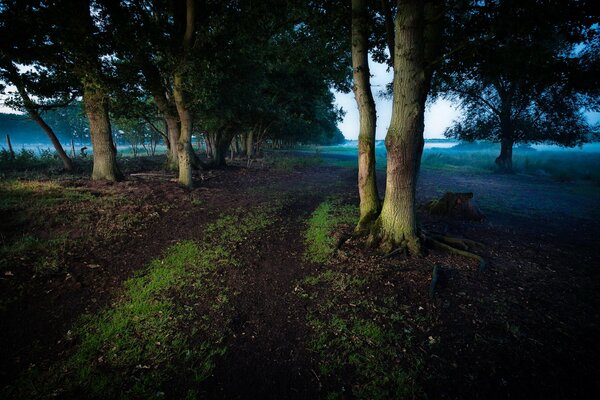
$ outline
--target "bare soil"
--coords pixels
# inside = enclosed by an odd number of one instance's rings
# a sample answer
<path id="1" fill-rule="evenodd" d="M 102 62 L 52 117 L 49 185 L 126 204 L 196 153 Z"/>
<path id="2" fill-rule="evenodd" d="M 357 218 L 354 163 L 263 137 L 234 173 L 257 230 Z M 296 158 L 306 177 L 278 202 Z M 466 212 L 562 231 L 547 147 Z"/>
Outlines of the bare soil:
<path id="1" fill-rule="evenodd" d="M 487 217 L 481 222 L 419 215 L 426 229 L 475 240 L 485 245 L 480 252 L 490 267 L 481 274 L 474 261 L 435 250 L 423 258 L 397 257 L 383 260 L 380 255 L 364 248 L 360 240 L 348 241 L 331 261 L 346 268 L 390 271 L 386 280 L 416 316 L 426 312 L 431 322 L 419 332 L 416 350 L 425 361 L 425 373 L 419 378 L 428 398 L 588 398 L 600 389 L 599 260 L 598 251 L 600 190 L 575 183 L 567 184 L 518 175 L 458 174 L 441 170 L 424 170 L 419 183 L 419 201 L 423 203 L 447 191 L 474 192 L 474 200 Z M 275 226 L 251 238 L 237 249 L 236 256 L 244 266 L 227 273 L 227 284 L 236 294 L 232 308 L 232 333 L 226 343 L 228 350 L 200 391 L 206 398 L 318 398 L 326 395 L 318 373 L 318 355 L 308 350 L 307 304 L 294 293 L 299 281 L 325 267 L 304 261 L 304 233 L 308 216 L 327 196 L 336 195 L 356 203 L 355 170 L 321 166 L 288 171 L 234 167 L 202 174 L 194 191 L 180 188 L 162 171 L 137 171 L 119 184 L 94 183 L 78 178 L 60 180 L 64 187 L 76 187 L 99 196 L 123 196 L 142 200 L 138 213 L 158 213 L 121 234 L 90 243 L 67 257 L 66 270 L 42 279 L 24 265 L 18 272 L 0 277 L 2 295 L 23 294 L 0 313 L 0 388 L 9 385 L 32 365 L 49 366 L 66 354 L 72 345 L 63 338 L 82 314 L 106 307 L 123 291 L 123 282 L 143 269 L 175 242 L 186 239 L 203 240 L 203 227 L 228 209 L 252 207 L 281 198 L 287 199 Z M 29 227 L 6 223 L 10 216 L 2 215 L 4 235 L 24 233 Z M 433 297 L 429 295 L 432 267 L 441 266 L 442 275 Z M 44 233 L 48 238 L 60 234 L 62 227 Z"/>

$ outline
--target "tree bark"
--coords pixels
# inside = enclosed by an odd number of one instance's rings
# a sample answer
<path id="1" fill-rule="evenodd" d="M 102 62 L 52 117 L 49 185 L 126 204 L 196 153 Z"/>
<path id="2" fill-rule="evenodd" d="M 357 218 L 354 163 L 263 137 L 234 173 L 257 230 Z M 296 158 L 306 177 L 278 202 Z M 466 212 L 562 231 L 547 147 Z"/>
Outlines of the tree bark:
<path id="1" fill-rule="evenodd" d="M 180 124 L 180 135 L 177 144 L 177 149 L 179 165 L 179 183 L 184 186 L 193 187 L 192 175 L 193 151 L 191 147 L 192 127 L 192 120 L 190 111 L 185 98 L 184 87 L 184 75 L 187 65 L 187 56 L 191 47 L 194 32 L 195 4 L 195 0 L 186 0 L 185 25 L 185 30 L 182 42 L 182 59 L 180 64 L 174 73 L 173 94 Z"/>
<path id="2" fill-rule="evenodd" d="M 423 137 L 425 104 L 430 84 L 432 73 L 428 59 L 435 55 L 426 49 L 440 48 L 430 41 L 439 40 L 439 36 L 429 36 L 425 31 L 432 28 L 426 26 L 425 5 L 419 0 L 400 0 L 398 4 L 398 13 L 396 18 L 394 74 L 393 89 L 393 105 L 391 121 L 386 137 L 387 161 L 386 193 L 381 213 L 372 230 L 371 241 L 378 242 L 383 251 L 390 251 L 395 247 L 406 246 L 411 254 L 419 254 L 421 250 L 416 214 L 416 187 L 424 141 Z"/>
<path id="3" fill-rule="evenodd" d="M 369 226 L 378 216 L 380 209 L 380 202 L 376 182 L 375 138 L 376 128 L 376 109 L 370 85 L 370 74 L 368 62 L 369 53 L 368 33 L 368 13 L 366 0 L 352 0 L 352 57 L 355 98 L 359 109 L 360 125 L 358 141 L 358 186 L 360 201 L 360 216 L 356 228 L 356 232 L 365 232 Z"/>
<path id="4" fill-rule="evenodd" d="M 180 134 L 180 129 L 178 119 L 176 115 L 177 114 L 163 113 L 164 118 L 167 126 L 169 142 L 170 144 L 168 151 L 167 158 L 167 169 L 175 171 L 178 169 L 178 145 Z"/>
<path id="5" fill-rule="evenodd" d="M 211 165 L 214 167 L 222 167 L 226 165 L 226 158 L 228 150 L 232 141 L 233 135 L 229 130 L 225 129 L 221 129 L 221 130 L 210 133 L 210 139 L 212 151 L 212 160 Z"/>
<path id="6" fill-rule="evenodd" d="M 251 159 L 254 155 L 254 130 L 250 130 L 247 134 L 246 136 L 245 145 L 245 152 L 248 159 Z"/>
<path id="7" fill-rule="evenodd" d="M 183 75 L 177 71 L 174 76 L 174 87 L 173 92 L 180 121 L 180 136 L 176 143 L 179 168 L 179 176 L 178 180 L 181 185 L 189 187 L 193 187 L 192 176 L 191 140 L 192 124 L 191 114 L 184 99 L 183 90 Z"/>
<path id="8" fill-rule="evenodd" d="M 495 163 L 501 172 L 509 173 L 513 173 L 512 164 L 513 140 L 510 138 L 501 137 L 501 150 L 500 155 L 496 158 Z"/>
<path id="9" fill-rule="evenodd" d="M 495 163 L 500 172 L 508 173 L 512 173 L 512 153 L 514 141 L 513 137 L 512 128 L 510 117 L 510 107 L 507 110 L 503 110 L 500 116 L 500 125 L 501 133 L 500 137 L 501 141 L 501 150 L 500 155 L 496 158 Z"/>
<path id="10" fill-rule="evenodd" d="M 118 168 L 116 160 L 116 148 L 113 142 L 111 126 L 108 111 L 108 96 L 102 85 L 95 82 L 84 79 L 82 83 L 83 85 L 83 96 L 85 111 L 89 121 L 91 138 L 93 149 L 93 165 L 92 180 L 101 180 L 116 181 L 121 180 L 123 176 Z"/>

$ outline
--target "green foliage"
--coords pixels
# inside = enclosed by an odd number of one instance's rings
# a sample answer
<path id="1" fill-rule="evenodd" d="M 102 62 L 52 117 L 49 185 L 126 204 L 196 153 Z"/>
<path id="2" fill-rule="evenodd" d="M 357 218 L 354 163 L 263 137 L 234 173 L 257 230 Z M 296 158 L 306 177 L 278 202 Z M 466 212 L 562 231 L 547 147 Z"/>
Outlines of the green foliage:
<path id="1" fill-rule="evenodd" d="M 313 262 L 322 263 L 326 262 L 335 249 L 336 239 L 332 234 L 337 227 L 342 224 L 351 224 L 355 222 L 357 211 L 356 206 L 346 205 L 342 205 L 339 200 L 331 199 L 320 204 L 312 214 L 308 221 L 308 226 L 305 235 L 305 242 L 307 247 L 305 255 L 306 259 Z"/>
<path id="2" fill-rule="evenodd" d="M 581 109 L 597 109 L 597 93 L 600 87 L 592 72 L 598 65 L 597 56 L 589 58 L 600 41 L 600 31 L 593 18 L 589 2 L 565 1 L 557 9 L 552 1 L 512 1 L 490 2 L 484 7 L 467 5 L 449 10 L 447 18 L 453 22 L 448 27 L 446 44 L 448 56 L 436 75 L 433 86 L 434 92 L 460 104 L 464 115 L 444 133 L 448 136 L 469 141 L 485 139 L 510 143 L 530 143 L 551 142 L 570 147 L 589 141 L 592 131 L 598 131 L 586 122 Z"/>
<path id="3" fill-rule="evenodd" d="M 173 362 L 190 356 L 201 365 L 211 362 L 211 358 L 222 351 L 204 348 L 191 348 L 184 334 L 180 329 L 181 317 L 175 304 L 169 295 L 169 291 L 181 288 L 192 274 L 201 280 L 225 254 L 221 251 L 203 251 L 196 243 L 187 241 L 178 243 L 168 250 L 164 258 L 152 262 L 146 275 L 130 279 L 126 284 L 127 289 L 122 301 L 103 312 L 83 318 L 74 332 L 80 343 L 68 366 L 77 372 L 77 386 L 89 388 L 96 397 L 106 392 L 117 394 L 122 390 L 126 391 L 119 396 L 124 398 L 149 394 L 154 392 L 162 381 L 161 377 L 173 372 Z M 219 348 L 220 338 L 207 336 L 215 348 Z M 117 384 L 126 385 L 121 390 Z"/>

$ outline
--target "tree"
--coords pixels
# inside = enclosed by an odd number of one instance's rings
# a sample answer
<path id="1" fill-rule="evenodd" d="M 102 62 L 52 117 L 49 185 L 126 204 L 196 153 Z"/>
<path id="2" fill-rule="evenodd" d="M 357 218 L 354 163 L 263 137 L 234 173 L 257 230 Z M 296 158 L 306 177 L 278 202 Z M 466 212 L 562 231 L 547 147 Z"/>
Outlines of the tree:
<path id="1" fill-rule="evenodd" d="M 461 48 L 445 60 L 435 86 L 436 93 L 459 103 L 464 112 L 463 117 L 445 132 L 446 136 L 469 141 L 484 139 L 502 143 L 500 154 L 496 159 L 496 164 L 501 171 L 512 172 L 512 151 L 514 143 L 530 143 L 549 142 L 571 147 L 588 141 L 591 130 L 584 118 L 583 109 L 597 107 L 597 100 L 590 92 L 594 79 L 589 79 L 585 85 L 580 84 L 583 76 L 591 78 L 591 74 L 583 75 L 584 71 L 592 70 L 591 64 L 595 63 L 586 49 L 598 42 L 599 27 L 590 1 L 529 1 L 497 0 L 482 2 L 462 16 L 455 18 L 453 28 L 454 42 L 463 42 Z"/>
<path id="2" fill-rule="evenodd" d="M 35 51 L 23 52 L 23 48 L 31 47 L 30 38 L 24 35 L 23 32 L 33 32 L 36 28 L 34 21 L 28 20 L 26 13 L 14 6 L 13 2 L 7 2 L 6 8 L 0 9 L 0 34 L 3 38 L 3 44 L 0 50 L 0 81 L 14 85 L 17 93 L 12 93 L 5 102 L 10 107 L 27 112 L 29 116 L 46 134 L 52 143 L 57 154 L 63 162 L 63 166 L 66 171 L 72 171 L 73 165 L 52 128 L 44 119 L 41 114 L 45 111 L 62 107 L 70 103 L 74 98 L 73 81 L 59 70 L 51 68 L 47 68 L 43 70 L 19 69 L 17 63 L 30 64 L 36 59 L 31 55 Z"/>
<path id="3" fill-rule="evenodd" d="M 68 156 L 51 126 L 45 121 L 41 114 L 41 110 L 46 110 L 65 105 L 64 103 L 58 104 L 53 104 L 47 103 L 43 105 L 38 104 L 31 98 L 28 88 L 33 83 L 27 78 L 33 74 L 20 74 L 17 67 L 12 61 L 4 60 L 0 65 L 0 75 L 3 81 L 12 83 L 16 88 L 17 94 L 5 102 L 13 108 L 25 110 L 29 116 L 46 134 L 55 148 L 56 153 L 63 163 L 63 167 L 65 171 L 73 171 L 73 165 L 72 161 Z M 49 96 L 55 95 L 55 93 Z"/>
<path id="4" fill-rule="evenodd" d="M 416 218 L 416 186 L 424 143 L 423 135 L 425 103 L 427 99 L 435 64 L 440 55 L 441 41 L 442 1 L 398 0 L 395 22 L 393 101 L 392 115 L 385 141 L 387 156 L 386 192 L 381 212 L 371 230 L 370 242 L 379 244 L 383 250 L 390 250 L 399 246 L 405 247 L 413 254 L 420 254 L 421 244 Z"/>
<path id="5" fill-rule="evenodd" d="M 359 111 L 360 122 L 358 152 L 358 186 L 360 202 L 360 217 L 356 228 L 357 232 L 365 231 L 378 216 L 380 209 L 380 201 L 376 181 L 375 156 L 376 110 L 370 84 L 370 75 L 368 62 L 369 56 L 369 16 L 366 0 L 352 0 L 352 60 L 354 83 L 354 92 Z"/>

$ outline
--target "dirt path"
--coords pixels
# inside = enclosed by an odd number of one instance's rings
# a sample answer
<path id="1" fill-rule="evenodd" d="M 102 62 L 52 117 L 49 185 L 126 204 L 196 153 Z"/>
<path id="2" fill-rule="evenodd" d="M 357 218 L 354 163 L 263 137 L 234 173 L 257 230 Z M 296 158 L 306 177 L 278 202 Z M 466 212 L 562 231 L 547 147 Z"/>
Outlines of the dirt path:
<path id="1" fill-rule="evenodd" d="M 225 171 L 218 171 L 212 179 L 199 183 L 199 187 L 191 192 L 179 187 L 171 182 L 150 177 L 145 179 L 137 178 L 117 185 L 77 181 L 63 184 L 80 186 L 93 192 L 104 191 L 132 197 L 142 197 L 151 202 L 168 203 L 169 209 L 144 229 L 105 243 L 94 244 L 70 256 L 67 272 L 44 281 L 27 281 L 22 284 L 31 286 L 28 295 L 22 297 L 14 306 L 2 311 L 3 328 L 0 332 L 0 385 L 13 381 L 25 369 L 33 365 L 49 365 L 71 346 L 62 339 L 82 314 L 96 311 L 105 307 L 121 293 L 124 281 L 134 274 L 144 270 L 150 261 L 158 257 L 172 244 L 187 239 L 202 240 L 204 226 L 231 208 L 251 208 L 268 198 L 271 190 L 290 189 L 290 182 L 296 182 L 291 188 L 318 184 L 321 178 L 317 175 L 306 175 L 295 172 L 285 172 L 275 173 L 264 170 L 249 170 L 232 167 Z M 303 175 L 310 179 L 297 179 Z"/>
<path id="2" fill-rule="evenodd" d="M 217 364 L 213 380 L 206 383 L 211 391 L 211 397 L 235 399 L 240 398 L 316 398 L 318 383 L 310 367 L 314 362 L 306 350 L 307 329 L 305 325 L 305 311 L 294 289 L 297 283 L 314 271 L 315 266 L 302 263 L 304 246 L 302 234 L 305 227 L 304 220 L 309 212 L 323 200 L 323 193 L 314 195 L 304 195 L 286 205 L 275 226 L 253 239 L 239 251 L 243 256 L 243 268 L 234 270 L 229 280 L 231 288 L 238 293 L 234 306 L 233 335 L 227 346 L 227 356 Z"/>

